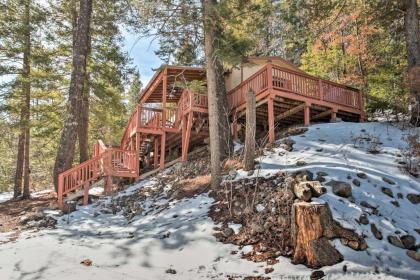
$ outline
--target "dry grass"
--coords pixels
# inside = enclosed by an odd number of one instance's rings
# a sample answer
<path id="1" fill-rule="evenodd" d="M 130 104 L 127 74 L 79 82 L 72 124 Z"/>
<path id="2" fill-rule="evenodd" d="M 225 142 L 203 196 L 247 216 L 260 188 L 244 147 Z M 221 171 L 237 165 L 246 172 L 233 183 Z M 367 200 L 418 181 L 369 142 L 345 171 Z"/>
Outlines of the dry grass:
<path id="1" fill-rule="evenodd" d="M 210 186 L 211 176 L 209 175 L 202 175 L 194 178 L 181 180 L 181 181 L 177 183 L 174 187 L 174 189 L 177 193 L 175 197 L 179 199 L 187 197 L 192 197 L 207 191 Z"/>
<path id="2" fill-rule="evenodd" d="M 223 171 L 227 172 L 233 169 L 236 170 L 243 169 L 243 162 L 241 158 L 240 157 L 236 157 L 234 158 L 230 158 L 225 161 L 223 167 Z"/>

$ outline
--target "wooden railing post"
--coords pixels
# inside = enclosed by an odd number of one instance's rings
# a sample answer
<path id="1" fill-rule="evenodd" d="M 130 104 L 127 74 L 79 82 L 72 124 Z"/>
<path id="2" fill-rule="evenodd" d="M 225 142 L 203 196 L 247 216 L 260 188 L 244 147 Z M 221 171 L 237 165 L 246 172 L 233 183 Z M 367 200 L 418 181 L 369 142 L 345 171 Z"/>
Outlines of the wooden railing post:
<path id="1" fill-rule="evenodd" d="M 321 79 L 319 79 L 319 98 L 320 100 L 324 100 L 324 96 L 323 83 Z"/>
<path id="2" fill-rule="evenodd" d="M 271 63 L 272 62 L 269 62 L 266 67 L 267 67 L 267 83 L 268 83 L 267 85 L 270 93 L 272 92 L 273 86 L 273 67 Z"/>
<path id="3" fill-rule="evenodd" d="M 58 200 L 58 208 L 61 209 L 62 209 L 63 205 L 63 193 L 64 183 L 63 176 L 60 174 L 58 177 L 58 194 L 57 192 Z"/>

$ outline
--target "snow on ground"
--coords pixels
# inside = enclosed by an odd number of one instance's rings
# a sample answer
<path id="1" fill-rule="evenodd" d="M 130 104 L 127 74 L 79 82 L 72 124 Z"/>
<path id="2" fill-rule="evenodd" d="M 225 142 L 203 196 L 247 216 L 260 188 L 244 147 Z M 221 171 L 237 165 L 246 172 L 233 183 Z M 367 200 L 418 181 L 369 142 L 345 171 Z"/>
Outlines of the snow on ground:
<path id="1" fill-rule="evenodd" d="M 13 192 L 2 192 L 4 193 L 0 193 L 0 203 L 7 201 L 13 198 Z"/>
<path id="2" fill-rule="evenodd" d="M 105 212 L 102 205 L 109 202 L 109 198 L 102 199 L 99 203 L 83 207 L 70 215 L 60 216 L 56 230 L 44 230 L 37 233 L 24 233 L 16 242 L 0 245 L 0 279 L 160 279 L 227 279 L 227 276 L 247 276 L 264 275 L 265 263 L 254 263 L 240 258 L 240 254 L 230 253 L 239 250 L 237 246 L 218 243 L 212 234 L 215 223 L 206 215 L 213 200 L 204 193 L 193 198 L 174 201 L 169 201 L 163 198 L 156 204 L 147 199 L 143 204 L 144 212 L 128 222 L 121 214 L 112 215 Z M 419 236 L 413 229 L 420 226 L 420 206 L 411 204 L 404 197 L 408 193 L 420 193 L 420 182 L 400 172 L 394 160 L 399 147 L 406 145 L 401 139 L 402 133 L 399 129 L 376 123 L 357 124 L 347 123 L 313 125 L 304 136 L 295 136 L 294 151 L 278 156 L 282 150 L 278 148 L 262 157 L 260 175 L 275 174 L 279 169 L 298 170 L 295 163 L 302 159 L 308 164 L 303 167 L 314 172 L 322 170 L 329 174 L 328 179 L 348 181 L 347 176 L 355 177 L 356 172 L 363 171 L 368 177 L 359 188 L 353 187 L 354 203 L 337 197 L 330 191 L 319 199 L 329 202 L 336 219 L 368 236 L 367 241 L 370 248 L 363 252 L 356 252 L 336 242 L 336 247 L 345 255 L 345 262 L 321 269 L 332 279 L 394 279 L 394 276 L 409 279 L 420 278 L 420 265 L 405 255 L 405 250 L 394 247 L 385 240 L 380 241 L 372 237 L 369 226 L 359 225 L 355 220 L 363 212 L 359 202 L 363 200 L 378 206 L 382 216 L 369 215 L 369 220 L 375 222 L 385 236 L 397 230 L 411 234 L 420 240 Z M 364 148 L 354 148 L 351 136 L 361 134 L 361 128 L 374 131 L 380 136 L 382 153 L 375 155 L 367 154 Z M 280 257 L 279 263 L 273 266 L 274 272 L 267 275 L 273 279 L 298 276 L 308 279 L 312 271 L 302 265 L 292 265 L 288 259 Z M 396 208 L 389 203 L 392 199 L 382 193 L 379 187 L 387 185 L 382 179 L 383 175 L 394 181 L 397 185 L 389 187 L 395 192 L 402 192 L 404 199 L 399 199 L 400 207 Z M 151 178 L 130 187 L 117 195 L 122 196 L 135 192 L 140 188 L 153 188 L 155 181 Z M 90 267 L 79 264 L 83 259 L 91 259 L 94 263 Z M 348 272 L 343 276 L 342 266 L 347 264 Z M 374 266 L 378 266 L 381 274 L 374 274 Z M 165 273 L 170 268 L 175 269 L 176 274 Z M 239 230 L 240 226 L 232 224 L 232 229 Z M 238 177 L 245 176 L 245 172 L 240 172 Z"/>

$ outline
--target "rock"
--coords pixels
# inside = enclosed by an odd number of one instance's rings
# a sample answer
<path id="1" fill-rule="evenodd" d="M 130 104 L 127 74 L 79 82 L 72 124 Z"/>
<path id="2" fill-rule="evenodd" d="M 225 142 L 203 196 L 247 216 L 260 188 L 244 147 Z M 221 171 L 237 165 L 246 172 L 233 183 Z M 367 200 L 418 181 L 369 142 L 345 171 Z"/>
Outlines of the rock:
<path id="1" fill-rule="evenodd" d="M 413 249 L 415 246 L 416 240 L 414 236 L 410 235 L 404 235 L 400 237 L 400 239 L 405 249 Z"/>
<path id="2" fill-rule="evenodd" d="M 357 179 L 353 179 L 352 181 L 353 185 L 358 186 L 356 187 L 360 187 L 361 184 L 359 180 Z"/>
<path id="3" fill-rule="evenodd" d="M 394 200 L 395 201 L 391 201 L 391 205 L 392 203 L 395 207 L 399 207 L 400 206 L 398 201 Z"/>
<path id="4" fill-rule="evenodd" d="M 360 204 L 362 207 L 373 209 L 374 209 L 378 208 L 373 206 L 372 205 L 365 201 L 361 201 Z"/>
<path id="5" fill-rule="evenodd" d="M 250 170 L 247 172 L 247 176 L 252 176 L 254 174 L 254 170 Z"/>
<path id="6" fill-rule="evenodd" d="M 356 176 L 362 179 L 367 179 L 367 175 L 366 174 L 362 172 L 359 172 L 355 175 L 358 175 Z"/>
<path id="7" fill-rule="evenodd" d="M 62 210 L 63 214 L 69 214 L 75 211 L 76 211 L 76 203 L 72 201 L 68 201 L 63 204 Z"/>
<path id="8" fill-rule="evenodd" d="M 306 162 L 302 160 L 300 160 L 296 162 L 296 165 L 299 166 L 305 166 L 306 164 Z"/>
<path id="9" fill-rule="evenodd" d="M 420 203 L 420 194 L 409 194 L 408 193 L 407 198 L 411 203 L 416 204 Z"/>
<path id="10" fill-rule="evenodd" d="M 391 185 L 395 185 L 395 182 L 390 179 L 386 177 L 382 177 L 382 180 L 387 183 Z"/>
<path id="11" fill-rule="evenodd" d="M 387 239 L 389 243 L 397 247 L 405 249 L 404 248 L 404 246 L 400 239 L 396 236 L 391 236 L 393 235 L 389 236 L 388 235 Z"/>
<path id="12" fill-rule="evenodd" d="M 350 240 L 345 238 L 341 238 L 340 240 L 342 244 L 351 248 L 354 250 L 364 250 L 367 248 L 367 244 L 365 240 L 363 238 L 356 240 Z"/>
<path id="13" fill-rule="evenodd" d="M 222 232 L 223 236 L 227 238 L 233 235 L 234 234 L 234 230 L 229 227 L 225 227 L 227 228 L 224 228 Z"/>
<path id="14" fill-rule="evenodd" d="M 361 214 L 359 218 L 358 222 L 364 225 L 365 225 L 369 224 L 369 220 L 366 214 Z"/>
<path id="15" fill-rule="evenodd" d="M 323 171 L 320 171 L 316 173 L 318 176 L 322 176 L 323 177 L 328 176 L 328 173 L 327 173 Z"/>
<path id="16" fill-rule="evenodd" d="M 176 274 L 177 273 L 176 270 L 175 270 L 171 268 L 170 268 L 165 271 L 165 272 L 169 274 Z"/>
<path id="17" fill-rule="evenodd" d="M 325 177 L 318 175 L 315 179 L 315 181 L 318 181 L 322 183 L 326 181 Z"/>
<path id="18" fill-rule="evenodd" d="M 397 198 L 399 199 L 403 199 L 403 194 L 401 193 L 397 193 Z"/>
<path id="19" fill-rule="evenodd" d="M 343 272 L 346 273 L 347 271 L 347 265 L 343 265 Z"/>
<path id="20" fill-rule="evenodd" d="M 326 275 L 325 274 L 322 270 L 315 270 L 317 271 L 313 271 L 310 276 L 310 279 L 313 280 L 317 280 L 322 278 Z"/>
<path id="21" fill-rule="evenodd" d="M 93 260 L 87 259 L 84 260 L 79 263 L 82 264 L 86 266 L 91 266 L 93 262 L 91 261 Z"/>
<path id="22" fill-rule="evenodd" d="M 265 274 L 268 274 L 274 271 L 274 268 L 270 267 L 266 268 L 265 269 Z"/>
<path id="23" fill-rule="evenodd" d="M 420 253 L 417 252 L 412 250 L 409 250 L 406 252 L 407 256 L 408 256 L 413 259 L 419 262 L 420 262 Z"/>
<path id="24" fill-rule="evenodd" d="M 393 198 L 394 197 L 393 194 L 392 190 L 388 188 L 384 187 L 382 187 L 381 190 L 384 194 L 388 195 L 388 196 Z"/>
<path id="25" fill-rule="evenodd" d="M 384 239 L 383 238 L 381 231 L 380 232 L 374 223 L 372 223 L 371 226 L 371 230 L 376 239 L 380 240 Z"/>
<path id="26" fill-rule="evenodd" d="M 321 185 L 319 181 L 309 181 L 304 183 L 308 184 L 307 185 L 311 190 L 312 194 L 314 197 L 318 197 L 326 193 L 327 192 L 326 188 Z"/>
<path id="27" fill-rule="evenodd" d="M 229 172 L 229 176 L 232 180 L 233 179 L 236 177 L 237 173 L 238 172 L 234 169 L 231 169 Z"/>
<path id="28" fill-rule="evenodd" d="M 296 180 L 301 181 L 313 181 L 313 179 L 314 177 L 312 172 L 308 170 L 304 169 L 303 170 L 297 171 L 292 174 L 292 176 L 296 178 Z"/>
<path id="29" fill-rule="evenodd" d="M 322 152 L 323 150 L 323 148 L 318 148 L 317 147 L 316 152 Z"/>
<path id="30" fill-rule="evenodd" d="M 420 228 L 415 228 L 417 229 L 413 229 L 420 235 Z"/>
<path id="31" fill-rule="evenodd" d="M 352 196 L 352 190 L 350 184 L 340 181 L 335 181 L 333 180 L 329 182 L 328 181 L 327 185 L 331 186 L 334 194 L 341 197 L 347 198 Z"/>

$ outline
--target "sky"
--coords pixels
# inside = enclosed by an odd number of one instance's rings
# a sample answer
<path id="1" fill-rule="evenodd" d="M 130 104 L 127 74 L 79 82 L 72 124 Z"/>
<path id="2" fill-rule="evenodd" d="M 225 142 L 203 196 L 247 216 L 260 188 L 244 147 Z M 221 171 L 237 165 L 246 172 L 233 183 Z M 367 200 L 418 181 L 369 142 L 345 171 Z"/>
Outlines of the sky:
<path id="1" fill-rule="evenodd" d="M 159 45 L 157 39 L 153 40 L 153 38 L 141 38 L 140 40 L 138 35 L 127 31 L 123 31 L 124 41 L 124 49 L 129 55 L 133 60 L 134 67 L 135 65 L 140 73 L 143 86 L 147 85 L 154 73 L 153 69 L 158 68 L 163 62 L 155 55 L 154 51 L 158 49 Z"/>

